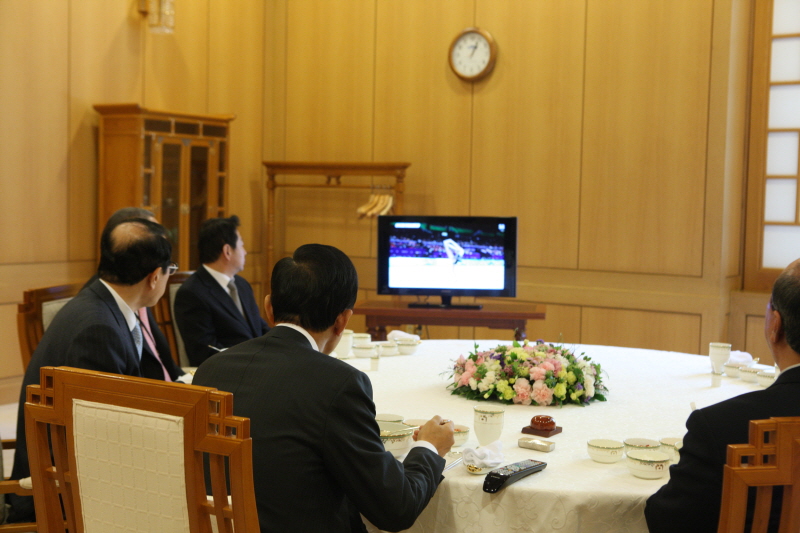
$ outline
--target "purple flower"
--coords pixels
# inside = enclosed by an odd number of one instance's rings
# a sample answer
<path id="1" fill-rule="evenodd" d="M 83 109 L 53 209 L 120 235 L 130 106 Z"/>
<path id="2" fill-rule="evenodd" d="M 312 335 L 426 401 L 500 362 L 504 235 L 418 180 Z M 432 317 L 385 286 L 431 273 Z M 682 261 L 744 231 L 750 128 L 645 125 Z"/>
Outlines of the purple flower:
<path id="1" fill-rule="evenodd" d="M 575 387 L 576 390 L 582 390 L 584 389 L 583 385 L 579 382 L 576 382 Z"/>

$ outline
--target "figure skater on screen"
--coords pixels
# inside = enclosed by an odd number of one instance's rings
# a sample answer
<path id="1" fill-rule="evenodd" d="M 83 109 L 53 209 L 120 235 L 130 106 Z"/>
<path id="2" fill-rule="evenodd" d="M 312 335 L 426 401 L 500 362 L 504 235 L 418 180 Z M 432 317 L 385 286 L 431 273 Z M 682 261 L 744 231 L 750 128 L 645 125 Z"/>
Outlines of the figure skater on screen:
<path id="1" fill-rule="evenodd" d="M 448 257 L 451 261 L 453 266 L 460 262 L 465 252 L 463 248 L 457 243 L 452 239 L 448 238 L 443 241 L 443 246 L 446 253 Z"/>

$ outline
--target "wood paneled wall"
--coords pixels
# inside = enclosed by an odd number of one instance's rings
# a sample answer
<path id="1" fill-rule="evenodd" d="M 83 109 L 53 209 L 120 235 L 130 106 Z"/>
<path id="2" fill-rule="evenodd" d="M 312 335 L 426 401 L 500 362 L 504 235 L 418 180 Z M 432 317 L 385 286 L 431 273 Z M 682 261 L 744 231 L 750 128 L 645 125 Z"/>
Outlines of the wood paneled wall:
<path id="1" fill-rule="evenodd" d="M 274 74 L 287 103 L 275 111 L 274 122 L 284 122 L 286 134 L 267 141 L 264 152 L 294 159 L 408 160 L 406 214 L 516 215 L 520 219 L 518 301 L 545 302 L 552 311 L 543 323 L 529 325 L 530 336 L 706 353 L 708 342 L 727 338 L 730 291 L 740 286 L 743 171 L 751 7 L 750 0 L 676 0 L 669 3 L 637 0 L 533 0 L 432 2 L 428 0 L 364 0 L 342 3 L 321 0 L 281 1 L 286 17 L 272 19 L 270 32 L 285 33 L 284 61 L 276 61 Z M 374 298 L 375 223 L 356 219 L 353 210 L 367 199 L 350 191 L 280 191 L 278 249 L 288 253 L 300 244 L 314 240 L 336 245 L 354 257 L 361 277 L 364 298 Z M 476 83 L 463 82 L 448 70 L 447 49 L 455 34 L 469 25 L 489 30 L 499 45 L 498 63 L 490 77 Z M 431 336 L 506 337 L 511 333 L 475 328 L 431 328 Z"/>
<path id="2" fill-rule="evenodd" d="M 94 272 L 97 256 L 97 116 L 91 106 L 96 103 L 136 102 L 150 108 L 201 113 L 235 114 L 237 118 L 232 124 L 230 209 L 245 221 L 242 231 L 249 252 L 247 274 L 260 289 L 263 205 L 262 198 L 263 123 L 267 3 L 256 0 L 237 2 L 235 10 L 227 0 L 176 0 L 177 26 L 174 35 L 150 34 L 133 0 L 2 0 L 0 6 L 0 113 L 3 117 L 0 132 L 0 180 L 4 194 L 0 195 L 0 220 L 5 226 L 0 263 L 0 340 L 4 349 L 0 359 L 0 404 L 18 399 L 21 368 L 16 330 L 16 308 L 24 289 L 86 280 Z"/>
<path id="3" fill-rule="evenodd" d="M 0 271 L 0 337 L 6 349 L 0 359 L 0 397 L 20 374 L 14 319 L 22 289 L 86 279 L 96 262 L 96 117 L 91 105 L 100 102 L 138 102 L 148 107 L 200 113 L 232 113 L 230 212 L 240 215 L 249 256 L 245 274 L 263 295 L 264 195 L 262 160 L 410 160 L 405 212 L 427 214 L 517 215 L 520 222 L 519 301 L 547 303 L 548 320 L 529 325 L 529 337 L 704 352 L 707 342 L 727 338 L 730 293 L 741 286 L 741 222 L 751 0 L 648 0 L 290 0 L 176 0 L 176 34 L 149 34 L 132 0 L 3 0 L 0 4 L 0 162 L 0 220 L 5 226 Z M 356 218 L 354 209 L 368 198 L 356 191 L 280 190 L 277 249 L 288 253 L 301 243 L 314 241 L 337 245 L 353 257 L 362 280 L 362 298 L 375 297 L 375 222 Z M 475 84 L 461 81 L 448 69 L 447 50 L 455 34 L 470 25 L 489 29 L 501 48 L 491 77 Z M 431 336 L 508 337 L 511 333 L 481 328 L 431 328 Z"/>

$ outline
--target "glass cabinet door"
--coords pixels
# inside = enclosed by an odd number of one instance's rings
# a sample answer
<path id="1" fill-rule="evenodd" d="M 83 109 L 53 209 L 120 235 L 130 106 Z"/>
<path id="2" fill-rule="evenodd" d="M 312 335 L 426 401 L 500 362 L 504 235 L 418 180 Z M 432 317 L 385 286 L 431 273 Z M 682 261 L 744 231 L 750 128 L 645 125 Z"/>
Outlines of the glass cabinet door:
<path id="1" fill-rule="evenodd" d="M 189 240 L 189 269 L 196 270 L 199 266 L 198 239 L 201 225 L 208 216 L 209 194 L 209 145 L 192 145 L 190 150 L 189 203 L 190 207 L 188 236 Z"/>
<path id="2" fill-rule="evenodd" d="M 160 222 L 167 230 L 172 242 L 172 260 L 180 264 L 180 235 L 179 231 L 181 214 L 181 166 L 182 144 L 172 142 L 164 142 L 162 146 L 161 177 L 161 203 L 159 216 Z M 182 269 L 186 268 L 181 265 Z"/>

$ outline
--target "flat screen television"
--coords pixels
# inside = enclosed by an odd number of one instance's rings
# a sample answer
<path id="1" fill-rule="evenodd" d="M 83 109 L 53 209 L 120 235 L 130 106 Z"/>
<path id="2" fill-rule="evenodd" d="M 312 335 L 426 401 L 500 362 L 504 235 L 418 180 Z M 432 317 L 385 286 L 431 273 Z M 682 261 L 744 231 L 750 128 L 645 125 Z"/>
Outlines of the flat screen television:
<path id="1" fill-rule="evenodd" d="M 427 307 L 480 308 L 479 305 L 452 305 L 452 296 L 495 297 L 514 297 L 516 293 L 517 217 L 449 216 L 380 216 L 378 220 L 378 294 L 441 296 L 441 303 L 411 303 L 410 307 Z"/>

